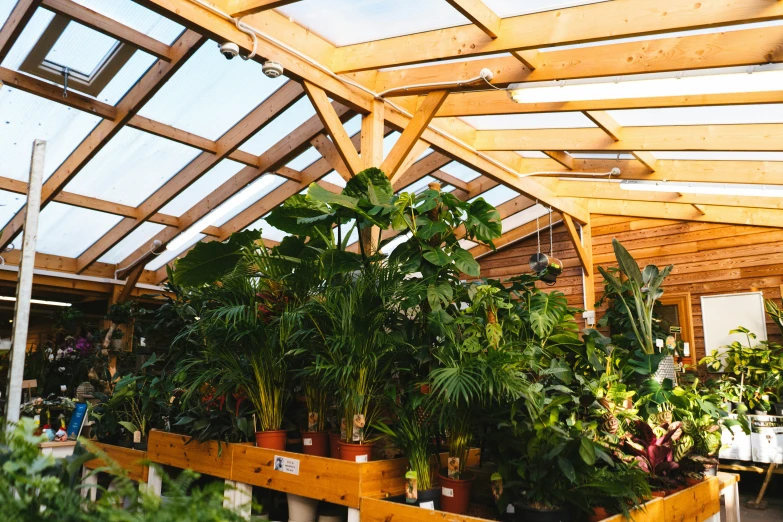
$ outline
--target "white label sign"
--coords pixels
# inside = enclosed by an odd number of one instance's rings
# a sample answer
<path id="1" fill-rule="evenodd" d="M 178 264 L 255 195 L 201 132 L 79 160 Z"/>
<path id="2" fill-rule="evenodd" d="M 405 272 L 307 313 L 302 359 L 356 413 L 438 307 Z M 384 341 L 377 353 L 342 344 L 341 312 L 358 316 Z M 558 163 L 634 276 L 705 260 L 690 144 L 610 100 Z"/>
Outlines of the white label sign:
<path id="1" fill-rule="evenodd" d="M 454 497 L 454 492 L 452 488 L 450 488 L 442 487 L 442 495 L 446 497 Z"/>
<path id="2" fill-rule="evenodd" d="M 426 509 L 434 510 L 434 501 L 426 501 L 428 502 L 424 502 L 420 503 L 420 507 Z"/>
<path id="3" fill-rule="evenodd" d="M 656 339 L 656 345 L 658 348 L 662 348 L 664 347 L 664 343 L 663 339 Z"/>
<path id="4" fill-rule="evenodd" d="M 311 438 L 304 438 L 303 441 L 303 445 L 306 446 L 311 446 L 313 445 L 312 440 Z"/>
<path id="5" fill-rule="evenodd" d="M 355 458 L 355 462 L 360 463 L 368 462 L 368 456 L 366 455 L 357 455 Z"/>
<path id="6" fill-rule="evenodd" d="M 299 476 L 299 466 L 300 462 L 298 459 L 294 459 L 275 455 L 274 458 L 274 470 Z"/>

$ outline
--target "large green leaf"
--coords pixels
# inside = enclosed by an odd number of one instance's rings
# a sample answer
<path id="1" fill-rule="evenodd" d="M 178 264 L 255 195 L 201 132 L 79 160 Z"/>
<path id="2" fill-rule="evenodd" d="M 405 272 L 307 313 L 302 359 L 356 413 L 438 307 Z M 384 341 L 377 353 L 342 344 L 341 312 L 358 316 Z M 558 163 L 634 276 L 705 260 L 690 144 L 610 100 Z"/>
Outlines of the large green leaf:
<path id="1" fill-rule="evenodd" d="M 441 221 L 431 221 L 427 216 L 418 216 L 416 219 L 416 236 L 424 240 L 428 240 L 438 234 L 442 234 L 448 231 L 448 227 L 447 224 Z"/>
<path id="2" fill-rule="evenodd" d="M 323 187 L 317 183 L 311 183 L 308 188 L 308 198 L 313 201 L 329 205 L 338 206 L 352 210 L 356 210 L 358 208 L 359 198 L 346 195 L 345 192 L 338 194 L 334 193 Z"/>
<path id="3" fill-rule="evenodd" d="M 287 233 L 304 237 L 315 237 L 315 227 L 330 228 L 333 221 L 330 209 L 322 203 L 300 193 L 290 197 L 280 206 L 274 208 L 266 219 L 268 224 Z"/>
<path id="4" fill-rule="evenodd" d="M 585 463 L 589 466 L 593 466 L 596 462 L 596 456 L 595 449 L 593 443 L 589 438 L 583 437 L 580 441 L 579 453 Z"/>
<path id="5" fill-rule="evenodd" d="M 448 255 L 440 248 L 426 247 L 423 255 L 424 259 L 437 266 L 444 266 L 449 263 L 450 259 Z"/>
<path id="6" fill-rule="evenodd" d="M 495 239 L 499 238 L 502 234 L 502 227 L 500 215 L 496 209 L 482 198 L 478 198 L 471 203 L 468 209 L 468 216 L 465 225 L 469 232 L 482 242 L 490 242 Z"/>
<path id="7" fill-rule="evenodd" d="M 627 277 L 633 281 L 640 287 L 642 286 L 643 282 L 642 274 L 636 261 L 620 242 L 615 237 L 612 241 L 614 252 L 620 269 Z"/>
<path id="8" fill-rule="evenodd" d="M 480 275 L 480 265 L 468 251 L 459 247 L 453 248 L 451 257 L 456 267 L 462 272 L 470 276 L 477 277 Z"/>
<path id="9" fill-rule="evenodd" d="M 565 305 L 561 298 L 561 294 L 552 293 L 538 292 L 531 297 L 529 310 L 531 327 L 536 336 L 541 339 L 544 339 L 551 335 L 563 315 Z"/>
<path id="10" fill-rule="evenodd" d="M 179 286 L 186 287 L 199 286 L 213 282 L 235 269 L 242 256 L 242 249 L 254 246 L 255 242 L 261 239 L 261 230 L 246 230 L 232 234 L 227 242 L 222 243 L 217 241 L 205 243 L 200 242 L 184 257 L 177 261 L 173 273 L 173 283 Z"/>
<path id="11" fill-rule="evenodd" d="M 431 308 L 433 311 L 437 311 L 451 303 L 453 296 L 453 291 L 450 284 L 444 281 L 429 284 L 427 288 L 427 298 Z"/>
<path id="12" fill-rule="evenodd" d="M 386 205 L 391 202 L 394 192 L 391 184 L 387 176 L 379 168 L 369 168 L 360 172 L 346 183 L 343 194 L 358 199 L 366 199 L 374 205 Z"/>

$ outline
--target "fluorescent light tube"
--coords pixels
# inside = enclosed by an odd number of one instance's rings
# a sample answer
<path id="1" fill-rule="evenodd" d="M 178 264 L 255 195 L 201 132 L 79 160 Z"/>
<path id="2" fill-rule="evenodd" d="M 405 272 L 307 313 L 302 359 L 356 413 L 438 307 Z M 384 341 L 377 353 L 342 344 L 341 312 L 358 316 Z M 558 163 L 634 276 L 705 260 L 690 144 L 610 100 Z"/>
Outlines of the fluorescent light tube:
<path id="1" fill-rule="evenodd" d="M 625 180 L 620 183 L 622 189 L 634 191 L 661 192 L 729 196 L 754 197 L 783 197 L 783 186 L 776 186 L 737 184 L 699 183 L 661 182 Z"/>
<path id="2" fill-rule="evenodd" d="M 271 175 L 265 175 L 260 179 L 247 187 L 226 202 L 198 221 L 177 237 L 172 241 L 167 244 L 167 250 L 176 251 L 182 247 L 208 227 L 250 198 L 274 183 L 278 178 Z"/>
<path id="3" fill-rule="evenodd" d="M 753 72 L 738 72 L 726 74 L 705 74 L 693 76 L 645 78 L 637 76 L 628 78 L 619 77 L 560 81 L 553 84 L 548 82 L 544 85 L 533 83 L 520 83 L 509 85 L 508 96 L 517 103 L 543 103 L 651 97 L 775 91 L 780 90 L 783 83 L 783 70 L 770 70 Z"/>
<path id="4" fill-rule="evenodd" d="M 41 300 L 35 299 L 31 299 L 30 302 L 34 304 L 38 304 L 51 306 L 68 307 L 72 306 L 72 304 L 63 302 L 51 301 Z M 4 296 L 0 296 L 0 301 L 9 301 L 13 302 L 17 301 L 17 297 Z"/>

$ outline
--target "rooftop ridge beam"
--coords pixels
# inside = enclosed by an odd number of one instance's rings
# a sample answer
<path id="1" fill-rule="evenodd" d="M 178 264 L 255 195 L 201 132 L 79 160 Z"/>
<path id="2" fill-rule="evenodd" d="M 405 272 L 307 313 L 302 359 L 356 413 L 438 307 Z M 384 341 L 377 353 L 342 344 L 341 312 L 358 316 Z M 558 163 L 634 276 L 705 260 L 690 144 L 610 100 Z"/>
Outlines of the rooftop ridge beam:
<path id="1" fill-rule="evenodd" d="M 171 61 L 158 60 L 125 95 L 116 106 L 116 117 L 112 120 L 104 120 L 97 125 L 44 183 L 41 204 L 42 210 L 52 200 L 121 129 L 125 126 L 135 113 L 143 107 L 205 41 L 204 37 L 192 31 L 186 30 L 172 46 Z M 24 213 L 22 208 L 3 229 L 0 241 L 0 250 L 6 248 L 23 228 L 24 222 Z"/>

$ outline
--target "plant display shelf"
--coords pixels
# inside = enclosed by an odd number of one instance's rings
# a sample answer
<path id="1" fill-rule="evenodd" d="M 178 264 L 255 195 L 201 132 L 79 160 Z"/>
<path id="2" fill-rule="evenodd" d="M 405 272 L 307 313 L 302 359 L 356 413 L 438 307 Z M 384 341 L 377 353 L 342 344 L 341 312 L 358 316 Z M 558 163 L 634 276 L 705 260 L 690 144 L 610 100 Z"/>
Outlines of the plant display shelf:
<path id="1" fill-rule="evenodd" d="M 142 483 L 147 482 L 149 474 L 149 467 L 146 463 L 147 459 L 147 452 L 98 442 L 91 442 L 90 446 L 103 453 L 120 468 L 126 471 L 128 478 L 136 482 Z M 101 457 L 85 462 L 84 467 L 89 470 L 92 470 L 107 466 L 105 462 Z M 89 446 L 87 450 L 93 450 Z M 108 468 L 107 472 L 112 472 Z"/>
<path id="2" fill-rule="evenodd" d="M 783 467 L 773 462 L 773 463 L 766 464 L 766 468 L 761 465 L 748 465 L 740 464 L 720 463 L 719 470 L 752 472 L 765 475 L 765 477 L 755 501 L 749 501 L 748 504 L 753 509 L 766 509 L 766 501 L 763 500 L 767 489 L 774 474 L 783 475 Z"/>
<path id="3" fill-rule="evenodd" d="M 644 504 L 644 509 L 634 510 L 633 515 L 634 522 L 714 522 L 720 519 L 720 491 L 723 483 L 716 477 L 711 477 L 703 482 L 663 498 L 656 498 Z M 486 522 L 486 519 L 454 514 L 371 498 L 363 498 L 361 504 L 361 522 L 384 522 L 391 520 L 398 522 Z M 603 522 L 630 522 L 627 518 L 621 515 L 606 518 Z"/>

